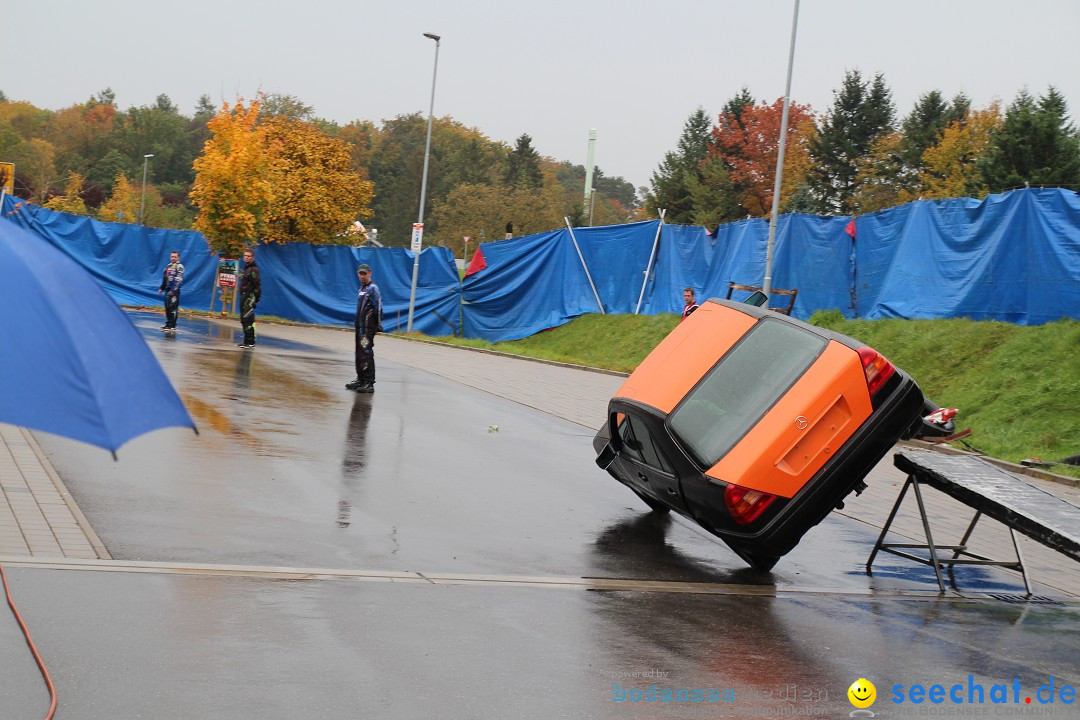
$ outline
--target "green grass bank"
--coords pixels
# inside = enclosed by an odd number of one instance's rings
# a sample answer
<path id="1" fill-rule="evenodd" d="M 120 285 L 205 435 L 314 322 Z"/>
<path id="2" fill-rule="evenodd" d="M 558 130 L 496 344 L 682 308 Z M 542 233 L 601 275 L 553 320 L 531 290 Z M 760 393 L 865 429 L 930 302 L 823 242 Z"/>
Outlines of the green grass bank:
<path id="1" fill-rule="evenodd" d="M 845 320 L 838 311 L 815 313 L 811 323 L 857 338 L 883 353 L 917 380 L 925 394 L 940 405 L 960 408 L 956 427 L 973 429 L 970 445 L 994 457 L 1016 462 L 1030 456 L 1052 461 L 1080 453 L 1080 321 L 1066 320 L 1035 327 L 960 319 L 936 320 Z M 630 373 L 678 322 L 677 316 L 585 315 L 565 325 L 522 340 L 498 343 L 442 337 L 437 341 Z M 1080 469 L 1055 466 L 1052 471 L 1080 477 Z"/>

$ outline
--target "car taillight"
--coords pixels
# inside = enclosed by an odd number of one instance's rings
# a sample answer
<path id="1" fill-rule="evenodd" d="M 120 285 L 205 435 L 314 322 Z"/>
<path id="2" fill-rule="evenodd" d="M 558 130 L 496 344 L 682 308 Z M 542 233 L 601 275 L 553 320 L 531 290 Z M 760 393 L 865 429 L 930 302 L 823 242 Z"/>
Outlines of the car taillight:
<path id="1" fill-rule="evenodd" d="M 872 348 L 865 346 L 858 349 L 858 353 L 863 367 L 870 397 L 874 396 L 895 372 L 895 367 L 882 355 Z"/>
<path id="2" fill-rule="evenodd" d="M 725 503 L 735 522 L 742 525 L 748 524 L 756 520 L 777 497 L 773 494 L 741 487 L 730 483 L 725 490 L 724 497 Z"/>

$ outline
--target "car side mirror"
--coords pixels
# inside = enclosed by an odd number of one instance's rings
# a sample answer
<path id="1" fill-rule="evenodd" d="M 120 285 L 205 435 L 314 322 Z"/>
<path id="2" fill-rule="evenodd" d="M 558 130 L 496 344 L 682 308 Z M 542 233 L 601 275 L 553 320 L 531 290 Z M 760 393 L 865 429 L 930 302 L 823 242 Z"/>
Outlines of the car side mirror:
<path id="1" fill-rule="evenodd" d="M 602 469 L 606 470 L 611 463 L 616 459 L 617 453 L 610 443 L 607 443 L 596 459 L 596 464 Z"/>
<path id="2" fill-rule="evenodd" d="M 759 307 L 768 302 L 768 296 L 760 291 L 756 291 L 746 298 L 743 303 Z"/>

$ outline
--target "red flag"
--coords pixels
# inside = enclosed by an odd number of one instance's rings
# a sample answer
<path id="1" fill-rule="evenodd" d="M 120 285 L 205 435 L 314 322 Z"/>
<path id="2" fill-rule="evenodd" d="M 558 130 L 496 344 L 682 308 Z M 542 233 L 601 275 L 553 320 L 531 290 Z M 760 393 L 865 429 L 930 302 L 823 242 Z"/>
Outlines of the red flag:
<path id="1" fill-rule="evenodd" d="M 477 247 L 473 258 L 467 268 L 465 274 L 466 277 L 487 267 L 481 248 Z"/>
<path id="2" fill-rule="evenodd" d="M 845 228 L 845 232 L 854 240 L 856 236 L 856 227 L 854 217 L 848 224 Z"/>

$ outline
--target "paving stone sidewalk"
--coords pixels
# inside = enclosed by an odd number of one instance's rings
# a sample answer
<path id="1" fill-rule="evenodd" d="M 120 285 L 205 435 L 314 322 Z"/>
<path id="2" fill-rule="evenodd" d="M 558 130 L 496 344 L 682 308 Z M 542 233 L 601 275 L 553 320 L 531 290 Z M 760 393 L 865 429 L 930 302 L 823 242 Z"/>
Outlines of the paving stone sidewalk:
<path id="1" fill-rule="evenodd" d="M 0 555 L 21 557 L 109 558 L 107 551 L 79 510 L 29 432 L 9 425 L 0 424 Z"/>

